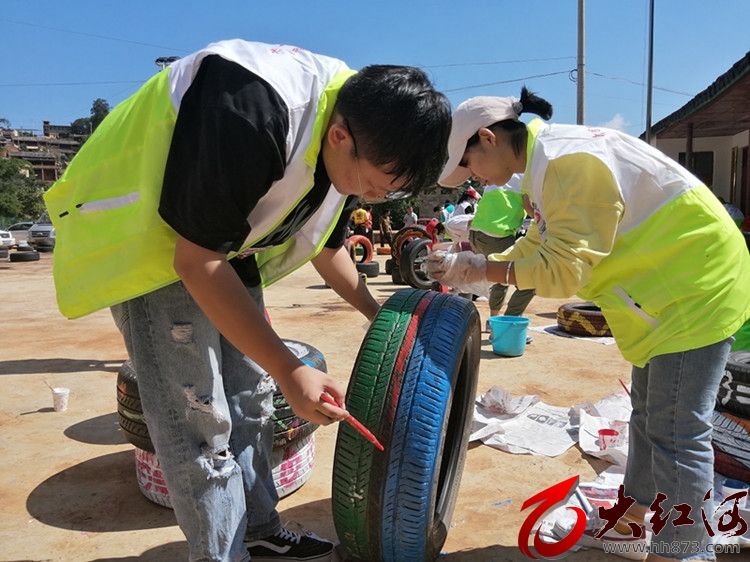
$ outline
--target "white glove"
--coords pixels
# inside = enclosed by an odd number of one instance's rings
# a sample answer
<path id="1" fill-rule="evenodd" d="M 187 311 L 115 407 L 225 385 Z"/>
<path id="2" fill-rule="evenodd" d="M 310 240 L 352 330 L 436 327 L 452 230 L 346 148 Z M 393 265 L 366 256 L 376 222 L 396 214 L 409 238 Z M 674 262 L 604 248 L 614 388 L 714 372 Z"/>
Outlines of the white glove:
<path id="1" fill-rule="evenodd" d="M 449 253 L 445 251 L 437 251 L 429 254 L 422 266 L 423 270 L 429 278 L 439 282 L 460 292 L 483 294 L 488 284 L 486 277 L 486 259 L 484 255 L 468 251 L 464 251 L 456 253 Z"/>

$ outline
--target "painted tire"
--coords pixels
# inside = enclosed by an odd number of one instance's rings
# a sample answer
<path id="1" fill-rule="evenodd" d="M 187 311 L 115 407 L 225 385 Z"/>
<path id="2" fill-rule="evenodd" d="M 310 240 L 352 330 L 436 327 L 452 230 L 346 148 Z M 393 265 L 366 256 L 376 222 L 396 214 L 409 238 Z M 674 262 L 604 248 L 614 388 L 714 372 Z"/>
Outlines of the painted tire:
<path id="1" fill-rule="evenodd" d="M 371 278 L 377 277 L 379 274 L 379 267 L 380 267 L 378 262 L 370 261 L 372 262 L 361 263 L 357 263 L 356 266 L 357 271 L 366 275 L 366 277 Z"/>
<path id="2" fill-rule="evenodd" d="M 365 235 L 352 235 L 347 239 L 346 244 L 353 262 L 365 263 L 372 262 L 374 251 L 371 241 Z M 361 259 L 357 260 L 356 250 L 357 246 L 361 246 L 363 251 Z"/>
<path id="3" fill-rule="evenodd" d="M 741 417 L 750 419 L 750 351 L 735 351 L 730 352 L 726 366 L 717 394 L 717 406 L 719 410 L 726 411 Z"/>
<path id="4" fill-rule="evenodd" d="M 601 310 L 594 303 L 588 302 L 582 303 L 566 303 L 559 307 L 557 314 L 557 324 L 560 329 L 570 334 L 582 336 L 611 336 L 612 334 Z"/>
<path id="5" fill-rule="evenodd" d="M 120 368 L 117 379 L 117 414 L 121 429 L 127 441 L 139 448 L 151 453 L 155 452 L 143 415 L 136 374 L 131 363 L 128 359 Z M 279 447 L 310 434 L 316 430 L 318 426 L 296 416 L 281 392 L 277 390 L 272 398 L 275 410 L 271 418 L 274 423 L 274 447 Z M 288 348 L 303 362 L 325 373 L 327 368 L 323 354 L 315 348 L 305 343 L 294 340 L 282 339 Z"/>
<path id="6" fill-rule="evenodd" d="M 413 240 L 406 245 L 403 250 L 399 266 L 403 280 L 409 285 L 414 288 L 428 290 L 432 289 L 432 282 L 421 269 L 421 264 L 416 262 L 417 258 L 423 258 L 429 253 L 432 240 L 418 239 L 420 240 Z"/>
<path id="7" fill-rule="evenodd" d="M 382 247 L 378 247 L 376 250 L 377 255 L 389 255 L 391 254 L 391 250 L 390 246 L 386 246 Z"/>
<path id="8" fill-rule="evenodd" d="M 410 227 L 405 227 L 399 230 L 393 237 L 393 243 L 391 249 L 392 257 L 394 261 L 394 265 L 399 265 L 400 259 L 406 243 L 415 239 L 426 239 L 431 240 L 425 229 L 415 226 Z"/>
<path id="9" fill-rule="evenodd" d="M 24 251 L 20 252 L 16 251 L 17 252 L 10 253 L 9 258 L 10 262 L 23 262 L 40 261 L 40 255 L 38 251 Z"/>
<path id="10" fill-rule="evenodd" d="M 309 480 L 314 465 L 315 453 L 315 437 L 313 432 L 284 446 L 274 448 L 271 455 L 272 474 L 276 490 L 279 498 L 286 497 L 298 489 Z M 172 505 L 167 485 L 164 480 L 158 457 L 151 451 L 135 448 L 135 462 L 136 478 L 139 489 L 146 498 L 155 503 L 171 509 Z"/>
<path id="11" fill-rule="evenodd" d="M 376 435 L 386 450 L 382 453 L 345 423 L 339 425 L 334 460 L 332 494 L 334 524 L 343 547 L 351 559 L 367 561 L 430 561 L 437 557 L 446 539 L 465 461 L 477 385 L 481 337 L 479 314 L 471 301 L 453 295 L 413 289 L 399 290 L 384 303 L 371 325 L 361 346 L 348 387 L 346 404 L 349 411 Z"/>

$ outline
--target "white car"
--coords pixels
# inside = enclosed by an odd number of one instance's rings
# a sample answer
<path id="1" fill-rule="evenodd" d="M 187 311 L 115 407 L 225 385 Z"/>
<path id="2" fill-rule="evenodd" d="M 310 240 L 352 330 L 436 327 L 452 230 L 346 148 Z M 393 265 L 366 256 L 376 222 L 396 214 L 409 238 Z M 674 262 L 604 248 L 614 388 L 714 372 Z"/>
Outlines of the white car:
<path id="1" fill-rule="evenodd" d="M 34 223 L 31 221 L 25 221 L 23 222 L 15 223 L 8 227 L 7 229 L 15 239 L 16 245 L 20 245 L 24 242 L 28 241 L 28 232 L 31 227 Z"/>
<path id="2" fill-rule="evenodd" d="M 12 247 L 16 245 L 16 241 L 9 231 L 5 230 L 0 230 L 0 248 L 10 249 Z"/>

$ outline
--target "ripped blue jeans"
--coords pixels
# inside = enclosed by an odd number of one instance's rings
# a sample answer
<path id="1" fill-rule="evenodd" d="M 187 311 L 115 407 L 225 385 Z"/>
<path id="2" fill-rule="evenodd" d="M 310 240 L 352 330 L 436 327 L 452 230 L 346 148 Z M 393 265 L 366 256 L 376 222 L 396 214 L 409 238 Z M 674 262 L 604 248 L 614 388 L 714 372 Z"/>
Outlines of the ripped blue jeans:
<path id="1" fill-rule="evenodd" d="M 209 321 L 181 283 L 181 281 L 111 308 L 112 315 L 122 334 L 137 377 L 143 412 L 167 486 L 177 521 L 189 544 L 190 561 L 245 562 L 250 558 L 243 542 L 272 535 L 282 527 L 276 507 L 278 499 L 272 476 L 270 459 L 273 443 L 273 397 L 275 382 L 256 364 L 231 345 Z M 254 287 L 247 290 L 263 311 L 262 288 Z"/>

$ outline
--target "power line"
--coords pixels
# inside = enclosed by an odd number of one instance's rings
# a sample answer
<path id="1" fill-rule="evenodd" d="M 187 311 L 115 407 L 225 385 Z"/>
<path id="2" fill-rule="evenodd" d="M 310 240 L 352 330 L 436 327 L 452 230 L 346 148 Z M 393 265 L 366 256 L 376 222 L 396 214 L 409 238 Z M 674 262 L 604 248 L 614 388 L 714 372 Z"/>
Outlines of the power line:
<path id="1" fill-rule="evenodd" d="M 162 49 L 169 50 L 180 51 L 186 53 L 190 51 L 148 43 L 124 39 L 102 35 L 76 31 L 30 23 L 0 18 L 1 22 L 9 23 L 48 30 L 71 34 L 125 43 Z"/>
<path id="2" fill-rule="evenodd" d="M 540 58 L 504 61 L 485 62 L 465 63 L 457 63 L 421 66 L 424 68 L 434 68 L 457 67 L 479 66 L 492 65 L 523 63 L 531 62 L 548 61 L 566 60 L 570 59 L 575 60 L 575 57 L 557 57 L 555 58 Z"/>
<path id="3" fill-rule="evenodd" d="M 124 84 L 143 84 L 146 80 L 142 80 L 138 81 L 114 81 L 92 82 L 72 82 L 50 83 L 39 83 L 17 84 L 0 84 L 0 87 L 39 87 L 62 86 L 78 86 L 101 85 Z"/>
<path id="4" fill-rule="evenodd" d="M 441 90 L 446 93 L 447 93 L 484 87 L 511 83 L 540 78 L 569 73 L 568 69 L 563 71 L 529 76 L 521 78 L 512 79 L 481 84 L 451 89 Z"/>

